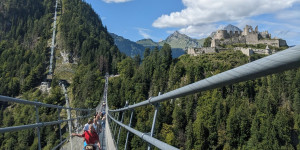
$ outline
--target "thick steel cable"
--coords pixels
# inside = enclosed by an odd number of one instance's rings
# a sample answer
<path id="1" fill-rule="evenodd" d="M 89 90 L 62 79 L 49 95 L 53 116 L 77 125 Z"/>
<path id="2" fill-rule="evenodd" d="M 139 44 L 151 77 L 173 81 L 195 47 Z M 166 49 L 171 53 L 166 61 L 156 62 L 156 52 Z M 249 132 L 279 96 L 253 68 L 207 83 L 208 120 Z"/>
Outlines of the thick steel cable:
<path id="1" fill-rule="evenodd" d="M 51 125 L 59 124 L 64 122 L 76 120 L 77 119 L 86 118 L 90 116 L 91 116 L 91 114 L 87 116 L 82 116 L 75 118 L 73 118 L 65 120 L 61 120 L 49 122 L 40 122 L 35 124 L 23 125 L 19 126 L 15 126 L 0 128 L 0 133 L 10 132 L 22 130 L 29 129 L 33 128 L 46 126 Z"/>
<path id="2" fill-rule="evenodd" d="M 71 108 L 65 107 L 57 105 L 48 104 L 40 102 L 31 101 L 15 98 L 4 96 L 0 95 L 0 101 L 7 102 L 11 102 L 24 104 L 31 105 L 35 105 L 41 107 L 39 106 L 52 108 L 63 109 L 68 109 L 72 110 L 85 111 L 91 111 L 91 109 L 87 109 Z"/>
<path id="3" fill-rule="evenodd" d="M 172 146 L 157 139 L 152 137 L 146 133 L 143 133 L 128 126 L 120 122 L 115 119 L 108 113 L 107 112 L 107 116 L 110 118 L 119 125 L 124 128 L 128 131 L 134 134 L 139 137 L 143 140 L 155 146 L 160 149 L 167 150 L 178 150 L 178 148 Z"/>

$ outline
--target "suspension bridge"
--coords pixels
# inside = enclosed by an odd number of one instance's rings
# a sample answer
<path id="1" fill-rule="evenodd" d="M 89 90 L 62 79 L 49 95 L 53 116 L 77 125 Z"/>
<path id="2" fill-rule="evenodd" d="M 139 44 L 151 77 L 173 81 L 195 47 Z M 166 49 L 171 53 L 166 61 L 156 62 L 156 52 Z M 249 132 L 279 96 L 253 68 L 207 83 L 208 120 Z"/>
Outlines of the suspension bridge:
<path id="1" fill-rule="evenodd" d="M 0 128 L 0 133 L 12 132 L 34 128 L 38 129 L 37 135 L 39 138 L 39 128 L 44 126 L 60 124 L 64 122 L 72 121 L 87 117 L 92 114 L 103 110 L 107 113 L 106 124 L 100 136 L 102 149 L 127 149 L 128 134 L 133 134 L 149 144 L 158 148 L 168 150 L 177 148 L 164 142 L 159 140 L 153 136 L 157 113 L 157 108 L 159 103 L 168 100 L 196 93 L 221 87 L 235 83 L 249 80 L 292 69 L 300 67 L 300 46 L 296 46 L 277 53 L 238 67 L 213 76 L 199 81 L 174 90 L 158 96 L 150 98 L 136 104 L 130 105 L 126 104 L 125 107 L 113 110 L 109 109 L 109 100 L 107 99 L 108 79 L 108 75 L 105 76 L 106 81 L 102 100 L 99 100 L 99 104 L 97 108 L 91 109 L 83 109 L 60 106 L 25 100 L 4 96 L 0 96 L 0 101 L 18 103 L 29 105 L 34 105 L 36 108 L 36 123 L 27 125 L 7 127 Z M 147 105 L 154 105 L 155 110 L 153 115 L 153 124 L 150 133 L 143 133 L 131 127 L 131 124 L 123 124 L 123 116 L 124 112 L 129 111 L 131 112 L 130 123 L 133 117 L 132 111 L 135 109 Z M 72 118 L 71 114 L 68 119 L 62 120 L 60 118 L 60 112 L 57 121 L 47 122 L 39 122 L 39 118 L 38 111 L 39 107 L 47 107 L 59 109 L 59 113 L 62 109 L 79 112 L 84 112 L 81 114 L 88 114 L 85 116 L 77 116 Z M 72 138 L 71 136 L 63 140 L 62 137 L 58 137 L 62 142 L 52 149 L 62 148 L 69 149 L 80 149 L 84 147 L 70 145 Z M 117 147 L 118 143 L 120 140 L 120 132 L 121 128 L 127 130 L 127 134 L 125 147 Z M 69 141 L 70 146 L 67 148 L 61 145 Z M 117 131 L 118 135 L 116 139 L 111 135 Z M 121 120 L 118 120 L 120 114 L 122 115 Z M 75 143 L 83 143 L 83 141 L 79 142 L 72 142 Z M 106 103 L 105 107 L 101 104 Z M 39 149 L 41 149 L 39 141 Z M 150 145 L 148 149 L 151 149 Z"/>
<path id="2" fill-rule="evenodd" d="M 36 115 L 36 123 L 17 126 L 9 126 L 0 128 L 0 134 L 19 131 L 21 130 L 36 129 L 36 133 L 38 138 L 38 145 L 37 149 L 42 150 L 40 136 L 40 128 L 46 126 L 51 126 L 58 125 L 60 134 L 59 139 L 60 143 L 51 149 L 65 149 L 78 150 L 83 148 L 83 140 L 79 138 L 71 137 L 72 132 L 82 133 L 83 126 L 80 124 L 80 120 L 91 116 L 97 112 L 105 112 L 107 116 L 102 131 L 99 135 L 102 150 L 128 149 L 127 148 L 129 134 L 133 134 L 149 144 L 148 149 L 149 150 L 154 146 L 160 149 L 173 150 L 177 150 L 178 148 L 161 141 L 154 136 L 154 130 L 158 113 L 158 107 L 161 102 L 193 94 L 204 91 L 209 90 L 244 81 L 252 80 L 256 78 L 300 67 L 300 46 L 296 46 L 291 48 L 249 63 L 213 76 L 165 93 L 148 99 L 138 103 L 130 105 L 127 102 L 123 108 L 112 110 L 109 106 L 109 101 L 107 98 L 107 93 L 109 82 L 109 75 L 106 73 L 105 80 L 105 86 L 103 94 L 103 98 L 99 101 L 99 105 L 95 108 L 91 109 L 71 108 L 69 105 L 69 100 L 65 84 L 61 82 L 61 86 L 66 100 L 66 106 L 62 106 L 43 103 L 36 101 L 27 100 L 4 96 L 0 95 L 0 101 L 4 102 L 17 103 L 35 106 Z M 136 108 L 146 106 L 148 105 L 153 105 L 155 110 L 154 110 L 152 126 L 150 131 L 146 133 L 137 130 L 131 127 L 131 122 L 134 117 L 133 112 Z M 39 108 L 43 107 L 58 109 L 57 120 L 48 122 L 40 122 Z M 55 43 L 55 38 L 58 0 L 56 1 L 55 8 L 53 31 L 49 69 L 49 75 L 53 75 L 53 62 Z M 127 131 L 124 147 L 118 147 L 120 140 L 120 133 L 123 128 Z M 69 136 L 67 138 L 63 138 L 61 124 L 68 123 Z M 130 112 L 130 124 L 123 124 L 123 119 L 126 112 Z M 62 119 L 62 110 L 67 111 L 67 119 Z"/>

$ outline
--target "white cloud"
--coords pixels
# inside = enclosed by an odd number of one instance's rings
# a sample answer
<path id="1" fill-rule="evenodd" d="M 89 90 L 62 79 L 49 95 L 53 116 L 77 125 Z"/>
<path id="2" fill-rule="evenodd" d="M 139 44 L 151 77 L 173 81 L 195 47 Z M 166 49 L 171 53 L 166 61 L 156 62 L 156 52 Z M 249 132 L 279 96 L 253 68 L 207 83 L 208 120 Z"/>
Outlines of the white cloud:
<path id="1" fill-rule="evenodd" d="M 170 30 L 166 31 L 166 33 L 171 34 L 172 34 L 177 30 Z"/>
<path id="2" fill-rule="evenodd" d="M 148 29 L 141 28 L 137 28 L 139 33 L 139 34 L 143 36 L 143 38 L 147 39 L 151 39 L 151 37 L 149 33 L 147 33 L 151 31 Z"/>
<path id="3" fill-rule="evenodd" d="M 216 31 L 216 29 L 224 27 L 222 26 L 224 25 L 208 24 L 204 24 L 206 25 L 201 25 L 195 26 L 191 25 L 185 28 L 182 28 L 178 31 L 181 33 L 188 35 L 190 37 L 199 39 L 201 38 L 205 38 L 209 36 L 212 32 Z"/>
<path id="4" fill-rule="evenodd" d="M 282 22 L 287 22 L 291 24 L 295 24 L 300 25 L 300 6 L 296 7 L 292 9 L 282 11 L 277 13 L 275 17 L 277 18 L 275 19 L 282 20 Z"/>
<path id="5" fill-rule="evenodd" d="M 242 20 L 238 20 L 236 26 L 240 28 L 242 31 L 243 29 L 246 25 L 248 25 L 254 26 L 258 25 L 259 22 L 254 20 L 248 19 L 240 19 Z"/>
<path id="6" fill-rule="evenodd" d="M 299 2 L 299 0 L 239 0 L 182 0 L 183 4 L 187 7 L 179 12 L 173 12 L 168 15 L 163 15 L 154 21 L 152 25 L 157 28 L 174 27 L 181 27 L 196 26 L 224 21 L 235 21 L 262 14 L 275 13 L 280 10 L 291 7 L 295 2 Z"/>
<path id="7" fill-rule="evenodd" d="M 272 33 L 274 33 L 273 36 L 274 37 L 282 38 L 282 39 L 286 40 L 288 45 L 293 45 L 297 44 L 296 45 L 300 43 L 299 36 L 300 38 L 300 32 L 296 32 L 287 30 L 276 30 Z"/>
<path id="8" fill-rule="evenodd" d="M 122 3 L 132 1 L 130 0 L 101 0 L 104 1 L 106 3 Z"/>
<path id="9" fill-rule="evenodd" d="M 300 33 L 300 28 L 299 24 L 297 25 L 290 24 L 289 22 L 284 23 L 268 22 L 262 22 L 265 24 L 269 26 L 269 33 L 273 34 L 272 35 L 272 37 L 282 38 L 282 39 L 286 40 L 288 45 L 300 44 L 300 39 L 299 41 Z"/>
<path id="10" fill-rule="evenodd" d="M 283 11 L 277 14 L 276 17 L 279 19 L 287 20 L 292 19 L 300 19 L 300 15 L 298 14 L 300 14 L 300 10 L 286 10 L 288 11 Z"/>

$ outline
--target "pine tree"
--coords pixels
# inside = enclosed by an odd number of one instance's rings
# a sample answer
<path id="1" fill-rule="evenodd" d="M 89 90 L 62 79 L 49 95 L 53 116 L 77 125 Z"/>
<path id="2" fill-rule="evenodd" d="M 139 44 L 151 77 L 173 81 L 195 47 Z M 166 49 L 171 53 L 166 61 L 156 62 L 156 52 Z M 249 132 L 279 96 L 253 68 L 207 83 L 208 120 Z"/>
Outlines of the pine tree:
<path id="1" fill-rule="evenodd" d="M 185 132 L 186 134 L 186 138 L 185 149 L 193 149 L 194 147 L 194 139 L 193 132 L 194 134 L 192 122 L 193 121 L 189 120 L 188 125 L 186 127 L 186 132 Z"/>
<path id="2" fill-rule="evenodd" d="M 150 48 L 145 48 L 144 55 L 144 59 L 150 55 Z"/>
<path id="3" fill-rule="evenodd" d="M 296 112 L 299 114 L 300 114 L 300 95 L 298 91 L 300 90 L 296 89 L 295 91 L 296 91 L 294 95 L 293 106 L 293 108 L 295 111 Z"/>

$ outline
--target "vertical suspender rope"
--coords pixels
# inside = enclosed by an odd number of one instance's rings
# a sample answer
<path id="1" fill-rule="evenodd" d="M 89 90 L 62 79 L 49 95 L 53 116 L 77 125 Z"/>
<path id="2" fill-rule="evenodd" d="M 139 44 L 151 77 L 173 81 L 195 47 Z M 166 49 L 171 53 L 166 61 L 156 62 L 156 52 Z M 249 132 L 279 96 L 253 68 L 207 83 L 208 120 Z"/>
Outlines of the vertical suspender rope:
<path id="1" fill-rule="evenodd" d="M 38 149 L 41 150 L 41 146 L 40 133 L 40 127 L 37 127 L 38 142 Z M 39 122 L 39 114 L 38 107 L 40 106 L 36 105 L 35 104 L 36 112 L 36 121 L 37 125 Z M 36 99 L 35 101 L 37 101 Z"/>

